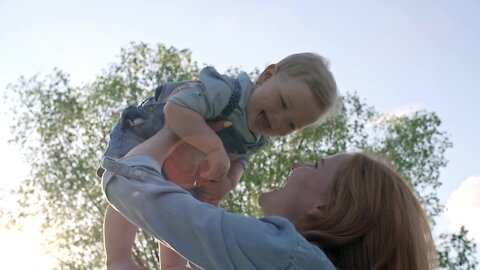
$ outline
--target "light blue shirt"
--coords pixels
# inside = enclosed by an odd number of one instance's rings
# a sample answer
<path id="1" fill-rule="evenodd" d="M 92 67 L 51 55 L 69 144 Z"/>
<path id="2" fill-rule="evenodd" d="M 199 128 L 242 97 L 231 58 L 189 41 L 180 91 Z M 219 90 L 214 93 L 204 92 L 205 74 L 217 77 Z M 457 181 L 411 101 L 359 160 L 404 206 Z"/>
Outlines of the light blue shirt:
<path id="1" fill-rule="evenodd" d="M 199 201 L 194 198 L 186 191 L 162 177 L 158 163 L 147 155 L 137 155 L 123 158 L 116 161 L 105 158 L 102 166 L 108 171 L 104 172 L 102 183 L 105 195 L 110 203 L 133 223 L 170 246 L 184 257 L 199 267 L 206 270 L 249 269 L 336 269 L 331 262 L 320 248 L 310 243 L 301 235 L 296 230 L 291 222 L 284 218 L 276 216 L 263 217 L 259 219 L 238 214 L 230 213 L 224 210 Z"/>

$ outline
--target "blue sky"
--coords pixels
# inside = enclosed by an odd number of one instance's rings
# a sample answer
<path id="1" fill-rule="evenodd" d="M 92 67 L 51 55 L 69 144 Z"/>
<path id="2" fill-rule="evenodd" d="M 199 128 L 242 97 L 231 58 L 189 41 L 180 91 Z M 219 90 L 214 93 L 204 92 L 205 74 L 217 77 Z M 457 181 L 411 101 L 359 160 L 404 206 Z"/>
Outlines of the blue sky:
<path id="1" fill-rule="evenodd" d="M 480 2 L 476 1 L 286 1 L 99 1 L 22 1 L 0 0 L 0 92 L 4 94 L 7 83 L 13 83 L 22 75 L 29 77 L 37 73 L 47 75 L 56 67 L 70 74 L 73 84 L 79 84 L 91 80 L 112 62 L 116 61 L 120 48 L 128 46 L 129 42 L 161 43 L 178 48 L 190 48 L 199 64 L 212 64 L 222 71 L 235 65 L 249 71 L 256 67 L 260 69 L 292 53 L 304 51 L 318 52 L 328 58 L 341 91 L 357 92 L 368 104 L 385 113 L 405 110 L 420 109 L 436 112 L 443 122 L 441 128 L 449 134 L 454 146 L 446 152 L 449 164 L 441 173 L 442 186 L 438 192 L 443 204 L 453 197 L 449 203 L 449 208 L 460 212 L 441 220 L 439 225 L 446 229 L 452 222 L 466 223 L 480 242 L 480 221 L 464 209 L 480 212 L 480 144 L 479 140 L 480 86 Z M 20 181 L 25 173 L 11 168 L 25 167 L 16 147 L 5 144 L 10 132 L 5 124 L 10 122 L 4 116 L 5 105 L 1 105 L 0 116 L 4 124 L 0 129 L 0 147 L 8 154 L 1 158 L 2 169 L 9 177 L 0 184 L 0 195 Z"/>

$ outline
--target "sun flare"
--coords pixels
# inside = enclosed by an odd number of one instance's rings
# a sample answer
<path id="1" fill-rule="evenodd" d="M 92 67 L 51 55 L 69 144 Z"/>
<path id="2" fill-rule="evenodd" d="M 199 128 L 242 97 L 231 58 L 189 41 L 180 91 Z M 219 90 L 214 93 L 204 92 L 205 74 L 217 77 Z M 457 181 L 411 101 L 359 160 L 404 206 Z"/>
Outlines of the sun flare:
<path id="1" fill-rule="evenodd" d="M 0 252 L 2 259 L 2 269 L 41 270 L 51 270 L 55 269 L 55 258 L 51 255 L 49 255 L 47 250 L 46 250 L 41 246 L 43 236 L 37 231 L 30 228 L 21 231 L 3 228 L 0 227 L 0 237 L 3 243 L 0 247 Z"/>

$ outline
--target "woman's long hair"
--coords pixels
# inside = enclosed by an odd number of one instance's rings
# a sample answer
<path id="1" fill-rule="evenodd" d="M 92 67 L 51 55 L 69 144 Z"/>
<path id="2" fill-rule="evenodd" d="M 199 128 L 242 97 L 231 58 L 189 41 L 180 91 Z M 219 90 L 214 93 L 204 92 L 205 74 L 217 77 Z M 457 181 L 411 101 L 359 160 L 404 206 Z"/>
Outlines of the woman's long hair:
<path id="1" fill-rule="evenodd" d="M 427 217 L 414 192 L 404 179 L 394 170 L 385 164 L 362 153 L 355 153 L 337 172 L 331 188 L 330 196 L 320 219 L 312 222 L 312 226 L 301 232 L 308 240 L 321 246 L 330 258 L 339 269 L 380 269 L 417 270 L 434 269 L 436 264 L 436 254 Z"/>

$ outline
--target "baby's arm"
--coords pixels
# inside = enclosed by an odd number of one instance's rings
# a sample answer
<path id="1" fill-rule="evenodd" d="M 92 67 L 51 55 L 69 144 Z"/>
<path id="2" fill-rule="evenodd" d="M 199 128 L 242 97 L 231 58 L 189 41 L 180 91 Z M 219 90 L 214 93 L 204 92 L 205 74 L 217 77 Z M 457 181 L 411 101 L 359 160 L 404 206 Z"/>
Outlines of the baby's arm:
<path id="1" fill-rule="evenodd" d="M 207 124 L 204 118 L 199 114 L 192 110 L 172 102 L 167 102 L 164 111 L 166 121 L 173 131 L 183 140 L 203 152 L 207 157 L 209 164 L 209 168 L 207 172 L 201 173 L 203 178 L 211 180 L 221 180 L 227 175 L 230 166 L 230 162 L 227 154 L 220 139 L 212 129 Z"/>

